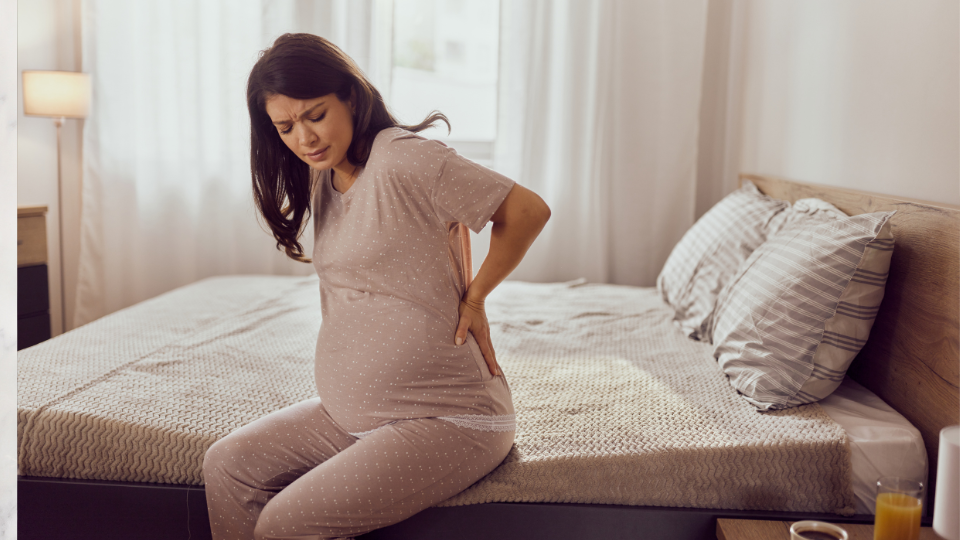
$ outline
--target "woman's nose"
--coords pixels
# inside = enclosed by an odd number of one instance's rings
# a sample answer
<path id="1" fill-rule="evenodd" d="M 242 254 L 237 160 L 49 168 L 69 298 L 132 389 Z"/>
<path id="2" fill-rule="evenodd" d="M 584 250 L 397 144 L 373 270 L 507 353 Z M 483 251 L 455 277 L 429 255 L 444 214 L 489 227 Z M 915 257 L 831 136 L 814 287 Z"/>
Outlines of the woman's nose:
<path id="1" fill-rule="evenodd" d="M 299 131 L 299 141 L 301 145 L 306 146 L 310 146 L 315 143 L 317 138 L 315 133 L 306 126 L 301 125 Z"/>

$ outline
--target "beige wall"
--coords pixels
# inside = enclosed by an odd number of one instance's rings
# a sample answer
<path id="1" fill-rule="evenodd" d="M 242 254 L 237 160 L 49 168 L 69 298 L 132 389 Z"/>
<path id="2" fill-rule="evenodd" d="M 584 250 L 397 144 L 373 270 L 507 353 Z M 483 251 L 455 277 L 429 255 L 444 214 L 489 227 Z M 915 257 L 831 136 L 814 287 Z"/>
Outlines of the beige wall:
<path id="1" fill-rule="evenodd" d="M 16 392 L 17 382 L 16 359 L 16 332 L 17 328 L 16 299 L 16 224 L 15 202 L 16 196 L 17 145 L 16 138 L 17 122 L 16 91 L 17 71 L 15 51 L 17 7 L 15 0 L 0 0 L 0 537 L 4 536 L 4 531 L 10 531 L 11 539 L 16 533 L 16 488 L 15 477 L 17 454 L 16 421 Z"/>
<path id="2" fill-rule="evenodd" d="M 960 10 L 957 0 L 920 0 L 913 2 L 894 0 L 745 0 L 742 5 L 742 67 L 738 162 L 741 170 L 956 205 L 960 203 Z"/>
<path id="3" fill-rule="evenodd" d="M 21 70 L 80 70 L 80 0 L 20 0 L 17 4 L 17 165 L 17 205 L 48 205 L 47 232 L 52 334 L 62 333 L 61 310 L 60 264 L 57 183 L 57 159 L 56 132 L 53 119 L 23 116 Z M 67 329 L 71 328 L 76 286 L 79 245 L 81 161 L 82 120 L 66 120 L 63 125 L 61 159 L 63 190 L 64 245 Z"/>

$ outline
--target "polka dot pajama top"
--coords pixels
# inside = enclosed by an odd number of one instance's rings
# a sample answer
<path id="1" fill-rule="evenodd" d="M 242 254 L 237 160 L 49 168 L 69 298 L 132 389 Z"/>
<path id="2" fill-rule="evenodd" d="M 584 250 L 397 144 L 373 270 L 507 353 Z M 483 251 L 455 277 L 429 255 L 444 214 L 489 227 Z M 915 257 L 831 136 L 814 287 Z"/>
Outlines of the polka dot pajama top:
<path id="1" fill-rule="evenodd" d="M 484 431 L 512 431 L 514 419 L 510 391 L 504 376 L 492 377 L 471 332 L 463 346 L 454 345 L 459 303 L 466 289 L 456 223 L 479 233 L 513 187 L 514 181 L 463 158 L 446 146 L 397 127 L 381 131 L 374 141 L 369 159 L 354 183 L 343 195 L 333 188 L 331 170 L 320 172 L 313 202 L 315 242 L 313 263 L 319 276 L 323 318 L 316 349 L 315 377 L 319 396 L 331 418 L 350 433 L 358 437 L 401 419 L 438 418 Z"/>

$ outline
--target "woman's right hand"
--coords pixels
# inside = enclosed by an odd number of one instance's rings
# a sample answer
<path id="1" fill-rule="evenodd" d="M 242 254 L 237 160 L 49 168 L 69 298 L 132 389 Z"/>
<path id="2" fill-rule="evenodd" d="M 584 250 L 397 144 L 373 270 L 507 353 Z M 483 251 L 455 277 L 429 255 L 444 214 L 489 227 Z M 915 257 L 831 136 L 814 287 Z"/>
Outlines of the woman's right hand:
<path id="1" fill-rule="evenodd" d="M 492 376 L 498 376 L 502 374 L 496 359 L 490 335 L 490 330 L 485 311 L 484 301 L 472 299 L 465 295 L 459 306 L 459 321 L 455 336 L 455 344 L 459 346 L 464 344 L 466 340 L 467 331 L 472 332 Z"/>

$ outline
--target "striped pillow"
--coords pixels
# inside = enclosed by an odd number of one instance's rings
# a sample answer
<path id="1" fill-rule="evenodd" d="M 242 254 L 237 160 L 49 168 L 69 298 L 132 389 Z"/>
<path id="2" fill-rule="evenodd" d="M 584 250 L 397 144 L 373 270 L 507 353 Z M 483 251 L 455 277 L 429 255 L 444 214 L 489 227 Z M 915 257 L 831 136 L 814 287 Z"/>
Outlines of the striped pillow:
<path id="1" fill-rule="evenodd" d="M 893 247 L 889 219 L 893 212 L 880 212 L 849 217 L 827 203 L 817 200 L 802 200 L 771 224 L 777 232 L 751 255 L 719 297 L 713 327 L 714 354 L 733 386 L 751 403 L 761 410 L 788 408 L 824 398 L 836 389 L 853 359 L 865 343 L 882 299 Z"/>
<path id="2" fill-rule="evenodd" d="M 674 309 L 674 319 L 688 337 L 704 341 L 710 340 L 709 327 L 719 293 L 733 277 L 741 263 L 766 240 L 770 221 L 788 207 L 788 203 L 765 196 L 752 183 L 746 182 L 744 186 L 723 199 L 697 221 L 686 233 L 672 251 L 657 280 L 657 288 L 664 301 Z"/>

